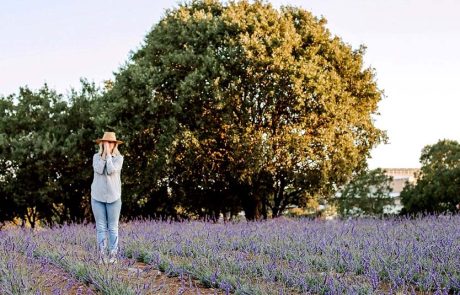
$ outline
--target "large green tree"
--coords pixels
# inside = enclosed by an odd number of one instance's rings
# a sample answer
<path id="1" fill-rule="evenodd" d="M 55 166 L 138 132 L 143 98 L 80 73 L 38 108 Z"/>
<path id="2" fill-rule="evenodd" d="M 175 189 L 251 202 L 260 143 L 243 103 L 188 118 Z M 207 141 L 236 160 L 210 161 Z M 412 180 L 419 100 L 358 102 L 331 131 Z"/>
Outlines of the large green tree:
<path id="1" fill-rule="evenodd" d="M 187 212 L 200 215 L 217 216 L 219 212 L 237 211 L 241 206 L 249 219 L 278 215 L 290 204 L 304 204 L 309 196 L 317 194 L 326 195 L 349 180 L 352 174 L 364 168 L 370 150 L 384 139 L 384 133 L 373 125 L 372 115 L 377 114 L 377 104 L 382 96 L 376 84 L 373 70 L 363 66 L 364 48 L 355 49 L 327 31 L 325 20 L 317 18 L 304 9 L 293 7 L 277 9 L 264 2 L 235 1 L 224 4 L 214 0 L 188 2 L 167 12 L 147 36 L 143 45 L 117 74 L 112 88 L 101 101 L 102 109 L 110 109 L 108 115 L 100 118 L 99 126 L 109 125 L 120 131 L 128 142 L 125 149 L 127 164 L 124 190 L 131 198 L 129 206 L 133 212 L 140 207 L 154 209 L 160 204 L 164 214 L 176 214 L 178 205 Z"/>
<path id="2" fill-rule="evenodd" d="M 45 86 L 35 93 L 27 88 L 21 88 L 17 95 L 10 97 L 5 101 L 9 101 L 7 112 L 3 118 L 1 132 L 2 136 L 1 161 L 6 164 L 2 168 L 1 176 L 5 179 L 4 192 L 4 198 L 15 205 L 8 208 L 13 216 L 28 221 L 33 228 L 37 221 L 52 216 L 53 193 L 56 189 L 56 180 L 58 176 L 58 171 L 53 159 L 58 151 L 56 138 L 53 131 L 56 127 L 55 122 L 60 120 L 61 113 L 65 112 L 67 106 L 59 95 Z"/>
<path id="3" fill-rule="evenodd" d="M 435 144 L 425 146 L 422 151 L 420 159 L 421 167 L 420 175 L 416 183 L 406 185 L 401 194 L 401 199 L 403 206 L 402 214 L 429 213 L 452 212 L 456 211 L 456 204 L 460 203 L 460 145 L 457 141 L 444 139 L 439 141 Z"/>
<path id="4" fill-rule="evenodd" d="M 385 206 L 389 206 L 394 205 L 394 199 L 390 194 L 392 191 L 391 185 L 392 177 L 386 175 L 384 170 L 378 168 L 376 169 L 363 171 L 355 176 L 348 184 L 343 187 L 335 200 L 337 204 L 340 215 L 345 216 L 379 215 L 384 213 Z"/>
<path id="5" fill-rule="evenodd" d="M 17 94 L 0 98 L 0 111 L 1 115 L 0 130 L 0 203 L 0 221 L 10 220 L 18 218 L 34 227 L 39 221 L 51 224 L 73 221 L 80 222 L 90 219 L 89 194 L 92 173 L 90 161 L 95 150 L 90 140 L 95 137 L 91 103 L 100 95 L 94 85 L 83 81 L 81 91 L 72 90 L 67 98 L 44 86 L 35 92 L 26 87 L 21 88 Z"/>
<path id="6" fill-rule="evenodd" d="M 13 175 L 13 163 L 6 155 L 10 153 L 8 146 L 8 137 L 6 133 L 10 128 L 9 124 L 14 113 L 14 107 L 13 96 L 3 97 L 3 95 L 0 99 L 0 171 L 0 200 L 1 204 L 0 209 L 0 224 L 6 221 L 14 219 L 15 213 L 15 203 L 9 191 L 8 184 Z"/>

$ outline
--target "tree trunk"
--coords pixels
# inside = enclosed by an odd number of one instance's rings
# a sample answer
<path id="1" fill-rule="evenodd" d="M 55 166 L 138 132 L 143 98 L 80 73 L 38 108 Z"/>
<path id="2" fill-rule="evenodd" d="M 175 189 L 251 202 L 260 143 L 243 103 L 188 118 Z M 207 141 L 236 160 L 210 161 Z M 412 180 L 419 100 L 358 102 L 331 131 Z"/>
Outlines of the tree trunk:
<path id="1" fill-rule="evenodd" d="M 278 217 L 282 212 L 282 202 L 284 201 L 283 199 L 285 198 L 284 189 L 286 185 L 286 182 L 284 178 L 282 176 L 279 180 L 279 185 L 276 191 L 274 198 L 274 204 L 272 208 L 272 214 L 273 218 Z"/>
<path id="2" fill-rule="evenodd" d="M 268 198 L 265 196 L 264 195 L 262 202 L 262 215 L 264 220 L 267 220 L 268 218 L 268 214 L 267 210 L 268 211 L 267 207 L 269 206 L 267 206 Z"/>
<path id="3" fill-rule="evenodd" d="M 244 203 L 244 207 L 245 215 L 246 219 L 252 221 L 259 220 L 261 219 L 262 203 L 261 199 L 259 197 L 253 196 L 247 196 Z"/>

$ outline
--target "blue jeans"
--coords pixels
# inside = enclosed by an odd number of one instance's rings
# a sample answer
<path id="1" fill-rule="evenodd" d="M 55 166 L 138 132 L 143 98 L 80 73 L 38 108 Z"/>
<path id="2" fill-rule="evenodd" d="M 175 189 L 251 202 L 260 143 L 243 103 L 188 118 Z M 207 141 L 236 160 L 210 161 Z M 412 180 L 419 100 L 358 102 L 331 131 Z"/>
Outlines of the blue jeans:
<path id="1" fill-rule="evenodd" d="M 91 204 L 96 223 L 96 227 L 98 248 L 104 255 L 107 248 L 106 238 L 106 234 L 108 231 L 109 239 L 109 253 L 116 254 L 118 250 L 118 224 L 121 208 L 122 203 L 120 198 L 116 201 L 112 203 L 108 203 L 100 202 L 91 198 Z"/>

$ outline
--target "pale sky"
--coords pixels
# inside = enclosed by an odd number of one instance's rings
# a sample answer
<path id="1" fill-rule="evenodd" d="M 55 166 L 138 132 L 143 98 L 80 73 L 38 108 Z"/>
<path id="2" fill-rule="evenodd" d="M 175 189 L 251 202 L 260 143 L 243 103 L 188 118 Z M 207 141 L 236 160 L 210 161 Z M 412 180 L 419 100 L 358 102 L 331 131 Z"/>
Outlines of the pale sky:
<path id="1" fill-rule="evenodd" d="M 290 4 L 303 7 L 317 16 L 324 16 L 328 21 L 327 28 L 357 49 L 360 44 L 368 46 L 365 58 L 366 65 L 376 69 L 378 86 L 384 90 L 386 96 L 379 105 L 380 116 L 376 117 L 376 126 L 387 131 L 390 143 L 373 149 L 369 167 L 419 167 L 420 152 L 424 146 L 445 138 L 460 141 L 460 118 L 459 114 L 460 98 L 460 28 L 460 1 L 451 0 L 271 0 L 275 6 Z M 177 1 L 155 1 L 151 0 L 111 1 L 14 0 L 0 2 L 0 94 L 7 95 L 18 91 L 19 86 L 27 85 L 35 90 L 45 83 L 60 92 L 65 93 L 72 87 L 79 88 L 79 78 L 83 77 L 100 84 L 104 80 L 113 78 L 113 74 L 128 58 L 130 51 L 138 48 L 146 34 L 164 13 L 164 9 L 176 7 Z"/>

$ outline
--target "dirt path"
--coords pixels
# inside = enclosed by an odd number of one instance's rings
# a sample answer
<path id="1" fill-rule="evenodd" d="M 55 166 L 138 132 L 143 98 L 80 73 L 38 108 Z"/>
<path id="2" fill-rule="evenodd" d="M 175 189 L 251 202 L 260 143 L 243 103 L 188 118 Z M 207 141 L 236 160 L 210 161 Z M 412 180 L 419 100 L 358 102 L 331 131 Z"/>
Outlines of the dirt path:
<path id="1" fill-rule="evenodd" d="M 138 294 L 152 295 L 157 294 L 162 294 L 166 295 L 179 294 L 187 295 L 198 294 L 204 295 L 213 294 L 225 294 L 225 292 L 219 289 L 205 287 L 197 280 L 188 275 L 179 277 L 175 276 L 169 276 L 150 265 L 130 259 L 120 259 L 116 265 L 107 264 L 99 265 L 95 263 L 96 257 L 90 253 L 75 245 L 66 244 L 64 247 L 72 253 L 71 259 L 87 263 L 103 272 L 109 273 L 114 277 L 120 280 L 123 284 L 127 285 Z M 96 287 L 77 280 L 74 276 L 55 264 L 46 261 L 46 272 L 42 272 L 36 282 L 44 280 L 40 287 L 43 289 L 44 294 L 103 294 Z M 54 290 L 67 290 L 61 293 L 53 293 Z M 36 258 L 33 263 L 41 263 Z"/>
<path id="2" fill-rule="evenodd" d="M 222 290 L 213 288 L 208 288 L 204 286 L 197 280 L 188 275 L 180 277 L 175 276 L 171 277 L 147 264 L 140 262 L 136 262 L 128 261 L 130 265 L 123 274 L 124 276 L 136 279 L 137 284 L 144 285 L 151 289 L 142 294 L 181 294 L 185 295 L 200 294 L 204 295 L 211 294 L 226 294 Z"/>

